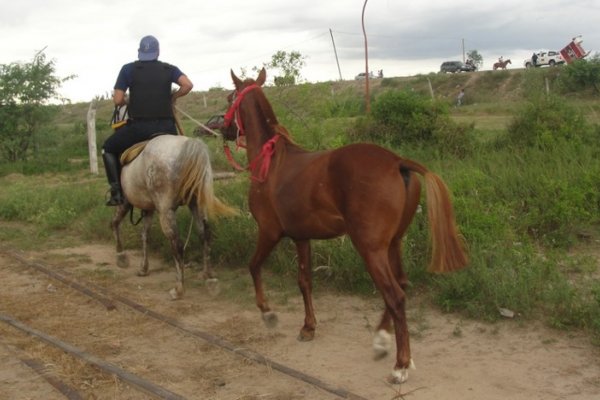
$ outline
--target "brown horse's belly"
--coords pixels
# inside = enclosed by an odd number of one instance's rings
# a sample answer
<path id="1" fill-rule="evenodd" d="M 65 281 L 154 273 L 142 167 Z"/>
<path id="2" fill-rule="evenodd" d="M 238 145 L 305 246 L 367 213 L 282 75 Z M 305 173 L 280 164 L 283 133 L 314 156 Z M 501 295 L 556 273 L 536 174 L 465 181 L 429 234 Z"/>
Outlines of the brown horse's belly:
<path id="1" fill-rule="evenodd" d="M 341 215 L 334 213 L 328 213 L 323 210 L 315 212 L 308 212 L 302 215 L 294 215 L 282 216 L 281 221 L 285 235 L 294 239 L 328 239 L 342 235 L 346 233 L 346 227 L 345 222 Z"/>

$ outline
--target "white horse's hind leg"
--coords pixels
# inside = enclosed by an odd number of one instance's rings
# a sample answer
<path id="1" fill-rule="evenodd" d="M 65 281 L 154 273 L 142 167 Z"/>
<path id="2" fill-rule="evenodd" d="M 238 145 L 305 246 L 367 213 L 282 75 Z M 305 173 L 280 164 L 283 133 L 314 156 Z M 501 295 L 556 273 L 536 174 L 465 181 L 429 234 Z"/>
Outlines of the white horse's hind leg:
<path id="1" fill-rule="evenodd" d="M 212 269 L 210 254 L 211 250 L 210 246 L 212 241 L 212 233 L 208 222 L 202 212 L 198 208 L 194 200 L 190 203 L 189 208 L 192 214 L 196 230 L 202 243 L 203 251 L 203 268 L 202 272 L 199 276 L 200 279 L 207 279 L 214 278 L 214 273 Z"/>
<path id="2" fill-rule="evenodd" d="M 211 251 L 212 233 L 208 222 L 202 212 L 199 211 L 195 201 L 192 201 L 189 206 L 191 212 L 194 220 L 196 229 L 202 242 L 203 252 L 203 269 L 197 277 L 205 282 L 207 291 L 213 296 L 219 295 L 220 290 L 219 282 L 212 268 L 211 258 L 210 255 Z"/>
<path id="3" fill-rule="evenodd" d="M 154 212 L 152 211 L 143 210 L 143 227 L 141 235 L 142 241 L 142 258 L 141 262 L 140 267 L 137 274 L 139 276 L 147 276 L 148 274 L 149 263 L 148 260 L 148 236 L 152 223 L 153 216 Z"/>
<path id="4" fill-rule="evenodd" d="M 183 250 L 183 245 L 181 242 L 177 228 L 175 210 L 171 209 L 159 210 L 160 222 L 162 230 L 169 241 L 175 261 L 176 275 L 176 285 L 169 292 L 172 299 L 175 300 L 180 299 L 184 293 L 184 273 Z"/>

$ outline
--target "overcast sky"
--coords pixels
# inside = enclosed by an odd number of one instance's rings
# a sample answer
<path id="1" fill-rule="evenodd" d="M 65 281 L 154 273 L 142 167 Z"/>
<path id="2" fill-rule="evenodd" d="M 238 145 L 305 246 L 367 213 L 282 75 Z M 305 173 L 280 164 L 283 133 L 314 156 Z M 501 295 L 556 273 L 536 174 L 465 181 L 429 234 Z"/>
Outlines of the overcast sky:
<path id="1" fill-rule="evenodd" d="M 356 74 L 365 70 L 364 47 L 361 19 L 364 0 L 220 0 L 215 1 L 195 0 L 158 1 L 154 0 L 2 0 L 0 7 L 1 64 L 31 61 L 37 51 L 44 49 L 47 57 L 55 61 L 58 77 L 76 74 L 77 78 L 63 85 L 61 93 L 74 102 L 89 101 L 95 96 L 110 93 L 121 65 L 136 59 L 141 36 L 151 34 L 159 38 L 161 49 L 160 60 L 177 65 L 195 84 L 194 90 L 207 90 L 212 87 L 232 88 L 229 69 L 239 74 L 242 68 L 251 69 L 269 61 L 277 50 L 298 51 L 307 58 L 302 77 L 309 82 L 338 80 L 341 72 L 343 79 L 353 79 Z M 513 59 L 510 68 L 521 68 L 524 60 L 535 50 L 561 50 L 574 36 L 583 35 L 583 48 L 595 52 L 600 50 L 600 0 L 368 0 L 365 12 L 365 26 L 368 38 L 369 70 L 383 69 L 385 76 L 405 76 L 438 71 L 443 60 L 462 60 L 463 51 L 476 50 L 484 57 L 483 69 L 490 69 L 499 56 Z M 333 43 L 337 49 L 338 69 Z M 278 71 L 267 71 L 271 77 Z"/>

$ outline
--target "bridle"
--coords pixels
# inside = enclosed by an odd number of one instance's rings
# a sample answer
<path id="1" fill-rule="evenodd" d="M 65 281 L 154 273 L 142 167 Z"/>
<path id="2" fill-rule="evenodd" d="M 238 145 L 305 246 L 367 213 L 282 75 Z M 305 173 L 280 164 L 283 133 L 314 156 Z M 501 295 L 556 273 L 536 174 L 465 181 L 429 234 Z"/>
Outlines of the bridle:
<path id="1" fill-rule="evenodd" d="M 227 128 L 231 125 L 232 122 L 235 122 L 238 130 L 237 137 L 242 136 L 244 131 L 242 121 L 238 111 L 241 103 L 246 94 L 252 90 L 259 88 L 259 85 L 253 84 L 248 86 L 238 93 L 237 90 L 232 93 L 233 97 L 232 102 L 228 110 L 224 116 L 224 127 Z"/>
<path id="2" fill-rule="evenodd" d="M 224 151 L 229 162 L 236 170 L 242 171 L 249 170 L 251 173 L 251 179 L 260 182 L 264 182 L 268 174 L 271 158 L 274 153 L 275 144 L 282 135 L 276 134 L 263 144 L 261 151 L 249 164 L 246 168 L 239 165 L 232 156 L 231 151 L 226 141 L 224 141 Z M 251 84 L 238 93 L 237 90 L 232 93 L 233 98 L 230 106 L 224 117 L 224 127 L 229 128 L 233 122 L 236 126 L 236 150 L 240 148 L 247 148 L 241 139 L 245 134 L 243 123 L 239 111 L 240 104 L 247 93 L 260 87 L 258 84 Z"/>

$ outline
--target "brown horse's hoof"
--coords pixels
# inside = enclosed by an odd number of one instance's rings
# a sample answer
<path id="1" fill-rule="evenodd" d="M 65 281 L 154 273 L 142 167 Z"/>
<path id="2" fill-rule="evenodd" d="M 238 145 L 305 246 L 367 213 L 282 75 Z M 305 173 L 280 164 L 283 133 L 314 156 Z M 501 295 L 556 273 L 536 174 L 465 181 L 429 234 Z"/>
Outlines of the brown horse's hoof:
<path id="1" fill-rule="evenodd" d="M 267 311 L 269 312 L 265 312 L 262 314 L 262 318 L 267 328 L 272 329 L 276 327 L 278 323 L 278 319 L 277 315 L 273 312 L 271 311 Z"/>
<path id="2" fill-rule="evenodd" d="M 391 374 L 388 378 L 388 382 L 392 384 L 401 384 L 407 381 L 408 379 L 408 370 L 411 369 L 416 369 L 415 365 L 412 359 L 411 358 L 409 364 L 407 368 L 395 369 L 393 370 Z"/>
<path id="3" fill-rule="evenodd" d="M 137 271 L 137 276 L 142 277 L 148 276 L 149 274 L 150 273 L 146 270 L 141 269 Z"/>
<path id="4" fill-rule="evenodd" d="M 315 332 L 313 328 L 313 330 L 307 330 L 309 329 L 302 328 L 297 339 L 300 341 L 304 342 L 311 341 L 314 339 Z"/>

